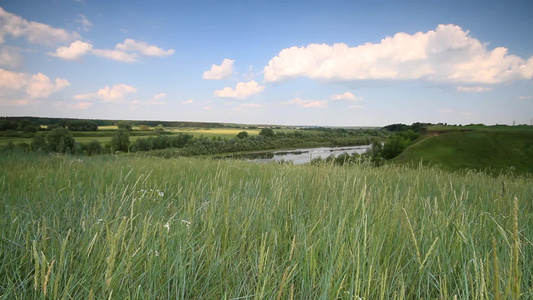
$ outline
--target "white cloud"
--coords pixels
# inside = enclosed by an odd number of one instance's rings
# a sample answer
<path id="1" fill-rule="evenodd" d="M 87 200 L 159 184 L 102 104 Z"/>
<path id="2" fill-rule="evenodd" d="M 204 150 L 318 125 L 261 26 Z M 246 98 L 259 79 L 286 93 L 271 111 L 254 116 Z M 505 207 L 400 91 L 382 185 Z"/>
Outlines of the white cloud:
<path id="1" fill-rule="evenodd" d="M 332 95 L 330 98 L 330 100 L 345 100 L 349 102 L 353 102 L 362 100 L 362 98 L 359 98 L 354 95 L 350 92 L 345 92 L 347 93 Z"/>
<path id="2" fill-rule="evenodd" d="M 106 87 L 99 90 L 98 90 L 97 94 L 103 101 L 108 102 L 118 102 L 123 99 L 125 94 L 131 93 L 135 93 L 137 91 L 134 87 L 124 84 L 117 84 L 119 85 L 115 85 L 110 89 L 107 85 Z"/>
<path id="3" fill-rule="evenodd" d="M 445 114 L 449 114 L 455 112 L 451 109 L 442 109 L 441 108 L 440 113 Z"/>
<path id="4" fill-rule="evenodd" d="M 29 80 L 29 74 L 11 72 L 0 68 L 0 93 L 4 92 L 7 90 L 17 90 L 22 88 L 28 84 Z"/>
<path id="5" fill-rule="evenodd" d="M 139 52 L 144 55 L 149 56 L 159 56 L 159 57 L 172 55 L 174 53 L 174 49 L 164 50 L 158 47 L 151 45 L 146 44 L 148 43 L 142 42 L 138 42 L 132 39 L 127 39 L 122 43 L 120 43 L 115 46 L 115 49 L 130 52 Z"/>
<path id="6" fill-rule="evenodd" d="M 228 58 L 224 59 L 221 65 L 217 65 L 213 64 L 210 70 L 204 72 L 203 74 L 203 78 L 206 79 L 219 80 L 229 78 L 231 77 L 234 71 L 233 66 L 233 62 L 234 64 L 235 60 L 227 59 Z"/>
<path id="7" fill-rule="evenodd" d="M 488 51 L 487 45 L 472 37 L 458 25 L 439 25 L 434 31 L 420 32 L 414 34 L 398 33 L 391 37 L 386 37 L 377 44 L 367 43 L 354 47 L 341 43 L 331 45 L 323 44 L 311 44 L 305 47 L 294 47 L 283 49 L 264 69 L 264 77 L 266 81 L 279 81 L 287 78 L 302 77 L 325 80 L 356 80 L 375 79 L 410 80 L 419 79 L 442 82 L 483 83 L 489 84 L 522 79 L 531 79 L 533 75 L 533 56 L 526 60 L 514 55 L 507 54 L 507 48 L 499 47 Z"/>
<path id="8" fill-rule="evenodd" d="M 26 91 L 29 96 L 33 98 L 46 98 L 52 93 L 59 91 L 65 87 L 70 85 L 69 81 L 65 79 L 56 78 L 53 84 L 48 77 L 41 73 L 33 75 L 27 86 Z"/>
<path id="9" fill-rule="evenodd" d="M 50 55 L 61 58 L 67 60 L 78 60 L 86 54 L 92 52 L 93 45 L 89 43 L 83 42 L 79 40 L 74 42 L 68 47 L 59 47 L 55 53 L 50 53 Z"/>
<path id="10" fill-rule="evenodd" d="M 51 45 L 59 43 L 69 42 L 79 37 L 79 34 L 75 32 L 69 32 L 63 29 L 52 27 L 46 24 L 36 22 L 28 21 L 17 15 L 7 12 L 0 7 L 0 43 L 4 43 L 6 35 L 9 35 L 15 37 L 26 37 L 29 42 L 38 44 Z"/>
<path id="11" fill-rule="evenodd" d="M 161 100 L 161 99 L 166 98 L 166 94 L 164 93 L 160 93 L 153 96 L 150 100 L 144 103 L 144 104 L 149 105 L 162 105 L 166 104 L 166 102 Z M 142 102 L 141 104 L 143 104 Z"/>
<path id="12" fill-rule="evenodd" d="M 127 62 L 137 62 L 137 55 L 134 53 L 127 53 L 119 50 L 99 49 L 93 49 L 91 53 L 97 56 L 106 58 L 118 61 Z"/>
<path id="13" fill-rule="evenodd" d="M 194 103 L 194 100 L 193 99 L 189 99 L 184 101 L 180 102 L 183 104 L 190 104 Z"/>
<path id="14" fill-rule="evenodd" d="M 98 90 L 96 93 L 84 94 L 79 94 L 74 96 L 74 99 L 79 100 L 85 100 L 93 98 L 99 98 L 105 102 L 111 102 L 118 103 L 123 102 L 124 97 L 126 94 L 135 93 L 137 92 L 137 89 L 131 86 L 124 84 L 116 84 L 111 88 L 108 86 Z"/>
<path id="15" fill-rule="evenodd" d="M 0 51 L 0 68 L 15 69 L 19 68 L 22 64 L 23 61 L 21 56 L 18 52 L 18 49 L 14 47 L 3 47 Z"/>
<path id="16" fill-rule="evenodd" d="M 348 107 L 351 109 L 362 109 L 365 107 L 361 105 L 352 105 Z"/>
<path id="17" fill-rule="evenodd" d="M 460 86 L 456 88 L 458 89 L 457 90 L 461 92 L 483 92 L 490 91 L 493 89 L 489 87 L 478 87 L 480 86 L 468 87 Z"/>
<path id="18" fill-rule="evenodd" d="M 519 99 L 522 100 L 526 100 L 533 99 L 533 96 L 529 95 L 530 96 L 519 96 Z"/>
<path id="19" fill-rule="evenodd" d="M 81 29 L 86 32 L 91 30 L 93 25 L 87 18 L 85 15 L 81 14 L 79 14 L 78 19 L 77 17 L 76 22 L 80 24 L 82 27 Z"/>
<path id="20" fill-rule="evenodd" d="M 257 94 L 261 92 L 265 89 L 265 86 L 260 86 L 257 82 L 252 80 L 248 82 L 241 82 L 237 84 L 235 90 L 229 87 L 225 87 L 224 89 L 215 91 L 214 94 L 215 97 L 225 98 L 244 99 L 248 98 L 253 95 Z"/>
<path id="21" fill-rule="evenodd" d="M 289 105 L 296 105 L 305 108 L 326 108 L 327 106 L 327 100 L 305 100 L 297 97 L 293 99 L 286 102 L 282 102 L 282 104 Z"/>
<path id="22" fill-rule="evenodd" d="M 22 73 L 17 73 L 1 69 L 0 70 L 0 95 L 5 95 L 11 93 L 12 96 L 20 96 L 24 97 L 28 96 L 32 98 L 47 98 L 52 93 L 57 92 L 70 85 L 69 81 L 65 79 L 56 78 L 54 83 L 45 75 L 41 73 L 31 76 L 30 74 Z"/>

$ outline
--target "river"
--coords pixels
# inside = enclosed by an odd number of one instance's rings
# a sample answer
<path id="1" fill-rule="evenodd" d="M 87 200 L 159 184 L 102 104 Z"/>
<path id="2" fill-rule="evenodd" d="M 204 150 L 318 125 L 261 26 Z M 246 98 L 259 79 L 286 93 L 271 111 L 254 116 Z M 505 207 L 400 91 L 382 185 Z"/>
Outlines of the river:
<path id="1" fill-rule="evenodd" d="M 243 159 L 252 162 L 266 163 L 269 162 L 282 162 L 280 161 L 291 162 L 294 164 L 303 164 L 308 163 L 313 159 L 319 157 L 324 158 L 324 159 L 331 155 L 337 156 L 343 153 L 351 154 L 356 153 L 361 154 L 367 151 L 372 145 L 363 145 L 359 146 L 333 147 L 309 148 L 266 152 L 256 153 L 235 154 L 223 157 L 228 158 Z"/>

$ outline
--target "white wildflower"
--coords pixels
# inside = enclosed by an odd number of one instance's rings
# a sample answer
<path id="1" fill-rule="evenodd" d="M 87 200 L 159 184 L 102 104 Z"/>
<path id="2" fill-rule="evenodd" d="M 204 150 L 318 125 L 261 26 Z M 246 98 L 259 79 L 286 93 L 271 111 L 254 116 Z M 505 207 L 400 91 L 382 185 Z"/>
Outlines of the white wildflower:
<path id="1" fill-rule="evenodd" d="M 158 256 L 161 254 L 156 250 L 155 252 L 154 250 L 155 255 Z"/>
<path id="2" fill-rule="evenodd" d="M 167 223 L 162 226 L 167 229 L 167 232 L 170 231 L 170 226 L 168 221 Z"/>
<path id="3" fill-rule="evenodd" d="M 183 222 L 188 228 L 191 224 L 191 222 L 187 220 L 181 220 L 182 224 Z"/>
<path id="4" fill-rule="evenodd" d="M 164 192 L 160 191 L 158 191 L 158 195 L 161 197 L 165 196 L 164 195 Z"/>

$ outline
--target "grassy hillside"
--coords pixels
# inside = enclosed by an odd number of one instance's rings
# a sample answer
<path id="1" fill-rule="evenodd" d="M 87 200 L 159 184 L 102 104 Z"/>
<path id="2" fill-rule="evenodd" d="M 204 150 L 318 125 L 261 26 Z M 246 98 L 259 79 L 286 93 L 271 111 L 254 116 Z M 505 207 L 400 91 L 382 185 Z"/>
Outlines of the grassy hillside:
<path id="1" fill-rule="evenodd" d="M 533 187 L 528 179 L 490 176 L 476 173 L 452 174 L 433 168 L 412 169 L 399 166 L 372 167 L 298 166 L 179 158 L 170 160 L 151 158 L 104 156 L 92 157 L 46 156 L 14 154 L 0 157 L 0 298 L 5 299 L 452 299 L 504 299 L 533 298 Z"/>
<path id="2" fill-rule="evenodd" d="M 489 171 L 496 174 L 502 171 L 514 170 L 518 174 L 533 173 L 533 130 L 528 128 L 517 129 L 493 128 L 459 132 L 455 131 L 423 139 L 407 148 L 404 152 L 392 161 L 396 163 L 420 163 L 421 161 L 425 164 L 440 165 L 447 170 L 470 169 Z"/>

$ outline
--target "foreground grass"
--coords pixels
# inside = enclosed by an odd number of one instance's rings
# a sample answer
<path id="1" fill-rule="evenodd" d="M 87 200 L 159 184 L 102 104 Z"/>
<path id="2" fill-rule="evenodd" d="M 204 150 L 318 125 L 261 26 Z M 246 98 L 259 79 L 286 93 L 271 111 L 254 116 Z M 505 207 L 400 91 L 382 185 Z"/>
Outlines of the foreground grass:
<path id="1" fill-rule="evenodd" d="M 7 299 L 330 299 L 500 299 L 533 297 L 533 189 L 530 178 L 493 177 L 475 173 L 454 174 L 430 168 L 413 169 L 391 166 L 380 168 L 319 166 L 263 165 L 234 161 L 214 161 L 195 159 L 164 160 L 148 158 L 102 156 L 77 158 L 62 156 L 12 155 L 0 158 L 0 299 Z"/>

